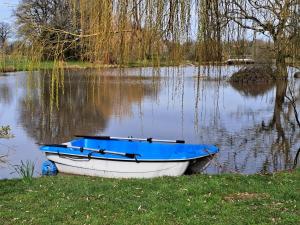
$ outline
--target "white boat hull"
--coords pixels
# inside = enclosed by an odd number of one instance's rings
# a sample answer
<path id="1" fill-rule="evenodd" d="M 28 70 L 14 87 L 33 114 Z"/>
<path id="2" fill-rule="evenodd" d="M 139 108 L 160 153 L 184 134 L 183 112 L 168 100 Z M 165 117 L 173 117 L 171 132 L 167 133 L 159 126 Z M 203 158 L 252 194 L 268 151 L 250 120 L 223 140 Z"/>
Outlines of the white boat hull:
<path id="1" fill-rule="evenodd" d="M 146 162 L 124 161 L 107 160 L 91 158 L 83 158 L 64 156 L 56 154 L 50 153 L 46 153 L 47 158 L 55 163 L 59 172 L 74 174 L 93 176 L 107 177 L 112 178 L 150 178 L 164 176 L 179 176 L 184 174 L 188 167 L 190 162 L 189 161 L 163 162 Z"/>

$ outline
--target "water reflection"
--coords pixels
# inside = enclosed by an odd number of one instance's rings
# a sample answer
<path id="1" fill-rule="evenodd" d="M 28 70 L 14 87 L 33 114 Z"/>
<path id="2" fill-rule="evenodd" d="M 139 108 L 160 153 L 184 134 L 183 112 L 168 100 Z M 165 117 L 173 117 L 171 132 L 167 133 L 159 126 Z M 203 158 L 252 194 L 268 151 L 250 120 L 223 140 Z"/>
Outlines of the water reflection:
<path id="1" fill-rule="evenodd" d="M 261 172 L 265 173 L 290 168 L 293 162 L 293 157 L 297 148 L 300 144 L 299 130 L 295 129 L 295 126 L 291 126 L 291 122 L 294 121 L 294 116 L 291 112 L 291 110 L 286 111 L 290 107 L 288 102 L 285 102 L 285 98 L 288 82 L 287 80 L 277 81 L 275 87 L 275 99 L 270 101 L 273 102 L 273 107 L 269 107 L 266 109 L 267 115 L 260 115 L 265 113 L 262 105 L 259 111 L 254 109 L 249 109 L 236 112 L 236 121 L 243 122 L 243 128 L 237 132 L 233 132 L 224 126 L 221 132 L 223 134 L 217 140 L 218 143 L 225 148 L 228 148 L 228 158 L 219 158 L 220 162 L 224 166 L 218 169 L 223 172 L 232 171 L 243 172 L 249 170 L 249 166 L 256 166 L 260 169 L 255 172 Z M 262 93 L 271 91 L 274 85 L 265 86 L 265 90 L 257 90 L 260 86 L 256 87 L 251 85 L 247 86 L 246 90 L 241 90 L 241 86 L 233 84 L 234 88 L 246 95 L 255 97 L 259 96 L 263 97 Z M 245 116 L 249 118 L 253 122 L 245 121 Z M 268 105 L 267 101 L 260 104 Z M 255 88 L 254 92 L 251 88 Z M 272 110 L 272 114 L 268 115 Z"/>
<path id="2" fill-rule="evenodd" d="M 12 98 L 12 91 L 9 87 L 8 84 L 4 83 L 0 83 L 0 102 L 7 104 L 9 104 L 11 102 Z"/>
<path id="3" fill-rule="evenodd" d="M 295 125 L 295 118 L 290 104 L 284 96 L 288 85 L 294 84 L 298 107 L 300 96 L 300 80 L 293 80 L 288 82 L 279 82 L 262 86 L 239 86 L 233 85 L 223 79 L 211 81 L 204 78 L 225 77 L 238 68 L 228 66 L 215 68 L 201 68 L 191 67 L 154 69 L 150 68 L 121 70 L 115 69 L 109 69 L 97 71 L 64 71 L 55 80 L 52 73 L 28 73 L 16 76 L 7 77 L 0 84 L 7 86 L 10 93 L 14 93 L 4 107 L 4 102 L 0 100 L 0 107 L 7 109 L 1 112 L 1 124 L 10 124 L 16 138 L 4 142 L 14 145 L 15 153 L 9 153 L 8 160 L 15 160 L 14 164 L 18 164 L 18 160 L 37 159 L 39 163 L 44 157 L 38 150 L 38 146 L 34 143 L 59 143 L 70 139 L 76 134 L 151 137 L 166 139 L 184 139 L 189 143 L 205 143 L 218 145 L 221 151 L 216 159 L 206 171 L 210 173 L 229 172 L 254 173 L 259 172 L 270 172 L 287 168 L 291 168 L 294 155 L 300 144 L 300 136 L 299 129 Z M 10 176 L 7 168 L 6 173 L 1 170 L 0 177 Z M 289 69 L 289 73 L 294 74 L 293 70 Z"/>
<path id="4" fill-rule="evenodd" d="M 254 97 L 261 96 L 273 89 L 274 85 L 275 87 L 275 82 L 270 82 L 254 84 L 242 83 L 235 82 L 231 82 L 231 86 L 242 94 L 246 96 L 250 96 Z"/>
<path id="5" fill-rule="evenodd" d="M 287 169 L 292 163 L 291 141 L 296 139 L 295 135 L 296 130 L 291 128 L 288 123 L 292 113 L 284 114 L 284 108 L 283 106 L 287 89 L 288 81 L 286 80 L 281 80 L 279 81 L 270 83 L 246 84 L 242 84 L 234 82 L 231 83 L 232 87 L 246 96 L 252 96 L 254 97 L 261 96 L 266 93 L 275 88 L 275 98 L 273 114 L 267 121 L 263 120 L 261 122 L 261 127 L 258 123 L 252 128 L 254 128 L 252 132 L 248 132 L 248 138 L 243 137 L 239 147 L 248 148 L 253 148 L 254 155 L 256 160 L 257 153 L 260 151 L 259 148 L 266 148 L 265 153 L 270 153 L 265 155 L 264 159 L 259 158 L 262 164 L 260 172 L 264 173 L 273 171 L 279 169 Z M 250 156 L 246 156 L 245 159 L 245 163 L 239 166 L 235 163 L 234 170 L 243 170 L 246 164 L 246 160 L 249 160 Z M 249 138 L 256 141 L 254 145 L 246 147 Z M 234 153 L 234 157 L 236 157 L 238 153 Z M 289 131 L 288 135 L 286 135 L 286 131 Z M 235 142 L 239 142 L 236 139 Z M 267 143 L 266 137 L 268 141 Z"/>
<path id="6" fill-rule="evenodd" d="M 67 72 L 64 76 L 63 83 L 58 87 L 53 85 L 53 75 L 48 72 L 44 72 L 43 74 L 34 76 L 27 76 L 31 83 L 34 84 L 34 88 L 27 89 L 26 97 L 20 100 L 21 110 L 21 122 L 28 133 L 39 143 L 59 143 L 70 139 L 76 134 L 91 134 L 104 131 L 111 117 L 116 117 L 120 118 L 133 116 L 132 109 L 132 105 L 136 104 L 140 105 L 144 97 L 150 97 L 155 98 L 160 84 L 147 78 L 132 79 L 131 77 L 115 76 L 100 76 L 93 73 Z"/>

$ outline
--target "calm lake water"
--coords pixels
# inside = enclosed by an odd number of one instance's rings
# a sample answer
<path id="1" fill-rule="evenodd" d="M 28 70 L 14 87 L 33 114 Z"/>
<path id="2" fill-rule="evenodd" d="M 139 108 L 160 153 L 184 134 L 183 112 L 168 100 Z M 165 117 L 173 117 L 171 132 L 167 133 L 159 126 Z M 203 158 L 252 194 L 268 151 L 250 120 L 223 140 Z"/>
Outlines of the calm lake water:
<path id="1" fill-rule="evenodd" d="M 236 67 L 204 67 L 199 69 L 192 67 L 154 69 L 150 68 L 134 69 L 109 69 L 97 70 L 65 71 L 59 75 L 44 71 L 31 73 L 24 72 L 12 73 L 0 77 L 0 125 L 10 125 L 15 137 L 10 139 L 0 139 L 0 155 L 5 156 L 0 159 L 0 179 L 16 177 L 19 175 L 14 172 L 13 165 L 20 165 L 22 161 L 29 160 L 35 162 L 36 176 L 40 175 L 41 169 L 41 164 L 45 158 L 39 150 L 39 143 L 60 143 L 70 140 L 77 134 L 146 137 L 151 137 L 165 139 L 184 139 L 188 143 L 200 143 L 215 144 L 220 148 L 220 152 L 205 172 L 211 173 L 237 172 L 246 174 L 277 171 L 291 168 L 297 150 L 300 146 L 300 133 L 295 120 L 293 109 L 288 101 L 281 93 L 287 89 L 284 82 L 266 85 L 232 85 L 224 79 L 240 68 Z M 299 100 L 300 79 L 294 80 L 291 75 L 288 84 L 294 91 Z M 293 74 L 295 70 L 289 67 L 289 75 Z M 297 105 L 298 109 L 300 103 L 298 99 Z"/>

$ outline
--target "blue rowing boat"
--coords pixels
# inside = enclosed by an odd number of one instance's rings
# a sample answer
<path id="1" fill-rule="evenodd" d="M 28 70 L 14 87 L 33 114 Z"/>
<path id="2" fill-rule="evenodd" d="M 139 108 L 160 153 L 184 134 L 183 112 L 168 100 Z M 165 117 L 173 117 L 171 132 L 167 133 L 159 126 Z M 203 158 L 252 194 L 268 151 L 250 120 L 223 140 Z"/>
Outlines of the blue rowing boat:
<path id="1" fill-rule="evenodd" d="M 40 148 L 46 155 L 49 160 L 55 163 L 58 171 L 66 173 L 106 177 L 129 178 L 147 178 L 161 176 L 178 176 L 184 174 L 191 167 L 207 161 L 219 151 L 217 147 L 212 145 L 206 145 L 184 144 L 184 141 L 179 140 L 175 141 L 165 140 L 129 138 L 121 138 L 102 136 L 80 136 L 80 137 L 64 144 L 54 145 L 45 145 Z"/>

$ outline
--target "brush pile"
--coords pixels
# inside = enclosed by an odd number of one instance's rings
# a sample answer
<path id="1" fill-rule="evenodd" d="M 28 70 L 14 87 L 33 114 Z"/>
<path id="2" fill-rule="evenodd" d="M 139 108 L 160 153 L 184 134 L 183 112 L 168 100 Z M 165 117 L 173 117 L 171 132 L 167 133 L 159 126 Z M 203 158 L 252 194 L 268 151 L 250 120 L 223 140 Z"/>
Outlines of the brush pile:
<path id="1" fill-rule="evenodd" d="M 230 78 L 230 82 L 247 83 L 257 83 L 257 82 L 261 83 L 272 82 L 274 81 L 275 73 L 274 69 L 269 65 L 249 65 L 242 68 L 237 72 L 233 74 Z"/>

